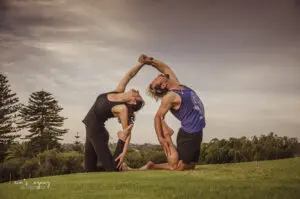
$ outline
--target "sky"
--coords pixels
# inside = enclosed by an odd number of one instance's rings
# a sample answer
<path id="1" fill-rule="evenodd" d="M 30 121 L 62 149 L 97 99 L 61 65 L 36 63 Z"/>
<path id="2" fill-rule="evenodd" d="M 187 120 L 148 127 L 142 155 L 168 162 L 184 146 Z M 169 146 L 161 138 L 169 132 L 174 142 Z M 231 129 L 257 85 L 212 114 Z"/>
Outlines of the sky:
<path id="1" fill-rule="evenodd" d="M 21 102 L 26 104 L 31 93 L 42 90 L 50 92 L 64 109 L 60 114 L 68 118 L 63 127 L 70 130 L 64 137 L 64 142 L 73 142 L 78 131 L 82 142 L 85 137 L 85 127 L 81 121 L 99 94 L 113 90 L 126 72 L 137 63 L 138 56 L 143 53 L 156 58 L 168 64 L 176 73 L 181 83 L 193 88 L 199 95 L 205 106 L 207 125 L 204 131 L 204 142 L 214 138 L 249 137 L 273 132 L 281 136 L 300 137 L 300 0 L 213 0 L 209 1 L 125 0 L 112 1 L 108 0 L 0 0 L 0 72 L 7 76 L 12 90 L 16 92 Z M 160 104 L 146 95 L 146 88 L 159 72 L 150 66 L 145 66 L 126 88 L 137 88 L 146 101 L 145 107 L 138 113 L 132 136 L 132 143 L 157 143 L 153 118 Z M 110 133 L 112 142 L 117 141 L 116 132 L 122 127 L 113 119 L 107 122 L 107 127 Z M 181 123 L 168 113 L 166 122 L 177 132 Z M 176 132 L 172 140 L 176 140 Z"/>

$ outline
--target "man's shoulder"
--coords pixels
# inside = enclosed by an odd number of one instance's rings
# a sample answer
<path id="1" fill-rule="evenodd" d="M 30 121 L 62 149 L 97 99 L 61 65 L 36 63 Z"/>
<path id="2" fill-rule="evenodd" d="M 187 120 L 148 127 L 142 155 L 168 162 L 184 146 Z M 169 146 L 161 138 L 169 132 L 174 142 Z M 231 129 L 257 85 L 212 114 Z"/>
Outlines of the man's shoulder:
<path id="1" fill-rule="evenodd" d="M 170 91 L 165 95 L 164 95 L 162 99 L 162 103 L 171 103 L 175 102 L 179 97 L 180 99 L 180 97 L 177 93 Z"/>
<path id="2" fill-rule="evenodd" d="M 178 95 L 176 92 L 170 91 L 168 92 L 166 92 L 168 93 L 164 95 L 162 99 L 164 99 L 162 100 L 172 98 Z"/>

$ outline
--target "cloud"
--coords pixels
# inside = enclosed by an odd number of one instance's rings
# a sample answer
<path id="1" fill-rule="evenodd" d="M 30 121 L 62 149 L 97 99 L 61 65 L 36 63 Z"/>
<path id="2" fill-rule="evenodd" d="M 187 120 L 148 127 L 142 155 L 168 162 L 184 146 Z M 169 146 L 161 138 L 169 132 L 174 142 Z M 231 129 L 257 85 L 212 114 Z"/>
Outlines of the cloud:
<path id="1" fill-rule="evenodd" d="M 215 137 L 223 137 L 260 134 L 272 131 L 293 136 L 298 132 L 300 86 L 299 77 L 299 47 L 300 43 L 299 8 L 293 1 L 252 1 L 247 5 L 241 2 L 230 1 L 225 4 L 209 2 L 183 2 L 171 3 L 167 1 L 135 1 L 131 4 L 126 1 L 62 0 L 43 1 L 31 0 L 22 1 L 13 0 L 9 1 L 0 1 L 0 68 L 8 77 L 14 91 L 17 92 L 22 102 L 26 102 L 31 92 L 43 89 L 54 94 L 64 108 L 63 115 L 69 118 L 64 125 L 72 131 L 64 138 L 71 142 L 77 130 L 84 139 L 85 130 L 81 121 L 98 94 L 114 89 L 122 77 L 135 63 L 139 54 L 146 53 L 164 61 L 172 67 L 182 83 L 197 90 L 206 107 L 208 123 L 205 133 L 205 140 Z M 138 115 L 133 142 L 156 142 L 153 124 L 153 117 L 159 104 L 144 94 L 146 88 L 158 72 L 150 66 L 145 66 L 141 71 L 130 83 L 127 88 L 138 88 L 146 101 L 146 105 Z M 113 119 L 107 125 L 113 137 L 120 127 Z M 181 124 L 168 113 L 167 120 L 176 131 Z"/>

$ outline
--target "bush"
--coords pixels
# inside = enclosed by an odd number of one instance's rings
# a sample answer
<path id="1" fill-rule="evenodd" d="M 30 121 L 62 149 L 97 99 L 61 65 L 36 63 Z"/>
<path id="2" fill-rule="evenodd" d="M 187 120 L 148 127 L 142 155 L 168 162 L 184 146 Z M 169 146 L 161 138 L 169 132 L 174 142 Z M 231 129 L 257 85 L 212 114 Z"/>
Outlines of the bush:
<path id="1" fill-rule="evenodd" d="M 37 158 L 40 165 L 39 169 L 37 171 L 37 175 L 40 176 L 56 175 L 61 174 L 66 174 L 82 172 L 84 171 L 83 160 L 83 154 L 79 153 L 75 151 L 71 151 L 63 153 L 61 153 L 56 150 L 50 150 L 42 153 L 38 154 Z"/>
<path id="2" fill-rule="evenodd" d="M 129 166 L 133 168 L 139 168 L 143 166 L 148 162 L 151 160 L 153 162 L 157 164 L 162 163 L 166 163 L 167 161 L 166 155 L 165 154 L 161 147 L 159 148 L 140 148 L 140 150 L 136 149 L 128 149 L 128 151 L 126 155 L 126 162 L 128 165 Z"/>
<path id="3" fill-rule="evenodd" d="M 150 159 L 153 163 L 158 164 L 163 163 L 167 163 L 167 159 L 165 154 L 164 151 L 153 151 L 151 155 L 150 154 Z"/>
<path id="4" fill-rule="evenodd" d="M 71 152 L 61 153 L 61 156 L 62 166 L 61 170 L 63 174 L 67 174 L 74 173 L 82 172 L 84 171 L 84 167 L 83 162 L 84 164 L 84 158 L 83 154 L 80 153 L 76 151 L 69 151 Z"/>
<path id="5" fill-rule="evenodd" d="M 21 179 L 19 178 L 21 177 L 20 170 L 25 161 L 25 159 L 23 158 L 14 158 L 16 159 L 12 159 L 5 161 L 6 162 L 0 164 L 0 182 L 5 182 L 9 181 Z"/>
<path id="6" fill-rule="evenodd" d="M 60 160 L 61 159 L 58 150 L 54 149 L 52 150 L 45 151 L 41 153 L 40 152 L 37 156 L 37 159 L 40 165 L 39 169 L 37 171 L 37 175 L 40 176 L 56 175 L 61 173 L 59 169 L 60 168 L 62 163 Z"/>
<path id="7" fill-rule="evenodd" d="M 143 157 L 139 151 L 128 151 L 126 155 L 126 162 L 130 167 L 135 168 L 139 168 L 147 163 L 147 160 Z"/>
<path id="8" fill-rule="evenodd" d="M 37 158 L 32 158 L 34 159 L 29 159 L 25 161 L 25 162 L 22 166 L 20 170 L 21 177 L 23 178 L 27 178 L 38 177 L 39 175 L 38 176 L 37 172 L 40 166 Z"/>

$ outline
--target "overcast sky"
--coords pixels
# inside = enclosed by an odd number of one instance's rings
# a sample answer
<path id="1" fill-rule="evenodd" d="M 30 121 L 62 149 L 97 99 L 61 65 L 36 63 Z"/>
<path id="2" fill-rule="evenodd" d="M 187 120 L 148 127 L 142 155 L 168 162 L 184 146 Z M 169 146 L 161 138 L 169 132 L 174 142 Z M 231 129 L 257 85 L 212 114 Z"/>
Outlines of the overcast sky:
<path id="1" fill-rule="evenodd" d="M 10 0 L 5 2 L 0 0 L 0 71 L 8 77 L 13 91 L 17 93 L 22 103 L 27 103 L 30 93 L 37 91 L 44 90 L 52 93 L 64 109 L 61 114 L 68 118 L 64 125 L 70 132 L 64 137 L 66 142 L 73 142 L 75 134 L 79 131 L 82 141 L 85 136 L 84 126 L 81 121 L 99 93 L 113 90 L 120 79 L 137 61 L 138 56 L 142 53 L 155 57 L 165 62 L 173 68 L 181 82 L 197 91 L 206 108 L 207 126 L 204 132 L 204 141 L 214 138 L 223 138 L 259 135 L 271 132 L 300 138 L 300 2 L 293 0 L 179 1 L 155 0 L 151 1 L 117 0 L 113 1 L 107 0 Z M 159 104 L 145 95 L 145 89 L 158 73 L 150 66 L 145 66 L 127 88 L 138 88 L 146 101 L 144 109 L 138 113 L 132 139 L 132 143 L 158 143 L 153 125 L 153 118 Z M 121 127 L 114 118 L 107 123 L 113 141 L 116 141 L 116 131 Z M 168 113 L 167 122 L 177 131 L 181 124 Z"/>

